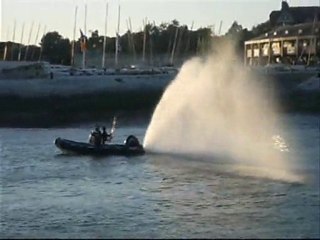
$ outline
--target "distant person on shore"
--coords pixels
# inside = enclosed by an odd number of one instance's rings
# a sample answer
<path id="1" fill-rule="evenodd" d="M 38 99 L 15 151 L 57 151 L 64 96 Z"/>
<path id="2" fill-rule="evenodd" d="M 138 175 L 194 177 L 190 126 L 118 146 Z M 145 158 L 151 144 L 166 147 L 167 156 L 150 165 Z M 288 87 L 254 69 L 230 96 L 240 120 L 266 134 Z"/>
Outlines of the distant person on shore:
<path id="1" fill-rule="evenodd" d="M 50 79 L 53 79 L 53 72 L 51 70 L 50 75 Z"/>
<path id="2" fill-rule="evenodd" d="M 107 132 L 106 129 L 106 128 L 104 125 L 102 128 L 102 144 L 105 144 L 106 142 L 110 142 L 112 138 L 112 134 Z"/>

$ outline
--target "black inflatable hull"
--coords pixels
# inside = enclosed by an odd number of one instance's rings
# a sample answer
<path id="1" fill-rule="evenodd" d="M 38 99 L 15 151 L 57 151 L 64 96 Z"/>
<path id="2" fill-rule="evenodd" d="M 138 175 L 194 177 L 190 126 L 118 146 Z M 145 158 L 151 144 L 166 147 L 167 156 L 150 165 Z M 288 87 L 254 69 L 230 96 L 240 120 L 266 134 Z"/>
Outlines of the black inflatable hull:
<path id="1" fill-rule="evenodd" d="M 99 146 L 95 146 L 92 144 L 80 142 L 59 138 L 57 138 L 54 142 L 57 148 L 58 148 L 63 152 L 68 154 L 89 155 L 101 155 L 105 156 L 112 155 L 121 155 L 126 156 L 143 155 L 145 152 L 142 146 L 140 145 L 131 147 L 124 144 L 108 144 Z"/>

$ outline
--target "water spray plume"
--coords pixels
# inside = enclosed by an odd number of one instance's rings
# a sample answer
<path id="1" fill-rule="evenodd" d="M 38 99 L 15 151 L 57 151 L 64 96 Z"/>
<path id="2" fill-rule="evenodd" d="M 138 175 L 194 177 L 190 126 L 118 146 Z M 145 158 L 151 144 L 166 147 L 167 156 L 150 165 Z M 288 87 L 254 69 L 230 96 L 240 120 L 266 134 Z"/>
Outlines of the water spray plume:
<path id="1" fill-rule="evenodd" d="M 162 153 L 179 154 L 197 154 L 210 156 L 214 159 L 219 156 L 227 157 L 240 164 L 252 164 L 263 168 L 267 175 L 274 175 L 275 171 L 282 178 L 291 178 L 288 165 L 281 152 L 275 150 L 272 146 L 272 134 L 277 134 L 280 126 L 277 121 L 276 108 L 275 102 L 268 92 L 270 89 L 266 81 L 244 69 L 240 62 L 235 57 L 236 55 L 232 43 L 224 43 L 212 49 L 208 56 L 201 58 L 195 57 L 185 63 L 174 81 L 168 86 L 154 112 L 144 140 L 144 146 L 147 151 Z"/>

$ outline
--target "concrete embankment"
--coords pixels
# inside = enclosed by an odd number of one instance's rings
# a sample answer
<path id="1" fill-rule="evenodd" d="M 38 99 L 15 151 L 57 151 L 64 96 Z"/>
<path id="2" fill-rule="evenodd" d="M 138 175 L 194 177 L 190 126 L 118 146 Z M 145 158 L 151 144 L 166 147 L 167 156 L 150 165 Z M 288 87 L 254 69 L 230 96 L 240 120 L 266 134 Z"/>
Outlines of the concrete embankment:
<path id="1" fill-rule="evenodd" d="M 307 80 L 301 83 L 281 99 L 284 110 L 289 111 L 298 111 L 316 113 L 320 113 L 320 72 L 318 76 L 314 76 Z"/>
<path id="2" fill-rule="evenodd" d="M 0 97 L 0 107 L 1 111 L 0 120 L 0 126 L 15 127 L 46 127 L 63 125 L 89 121 L 98 121 L 107 119 L 115 115 L 126 115 L 129 113 L 133 115 L 142 114 L 149 116 L 159 100 L 161 96 L 162 92 L 156 91 L 150 91 L 143 94 L 137 92 L 117 93 L 100 93 L 85 95 L 74 95 L 70 97 L 53 96 L 49 97 L 27 97 L 6 96 Z"/>
<path id="3" fill-rule="evenodd" d="M 279 111 L 284 112 L 293 112 L 316 113 L 320 113 L 320 73 L 316 72 L 301 72 L 298 71 L 294 72 L 284 72 L 264 73 L 260 73 L 256 78 L 264 81 L 264 85 L 267 89 L 268 94 L 278 103 Z"/>
<path id="4" fill-rule="evenodd" d="M 47 127 L 60 126 L 85 122 L 93 122 L 104 121 L 115 115 L 123 116 L 123 118 L 138 117 L 150 118 L 154 109 L 158 103 L 165 89 L 173 78 L 167 77 L 155 76 L 147 78 L 136 78 L 114 76 L 110 78 L 93 78 L 74 80 L 68 78 L 64 79 L 32 80 L 26 80 L 0 81 L 0 127 Z M 276 93 L 274 96 L 279 104 L 281 112 L 295 112 L 320 113 L 320 93 L 319 78 L 314 78 L 313 80 L 305 81 L 298 86 L 284 91 L 288 86 L 284 87 L 279 91 L 280 87 L 276 84 L 269 84 L 274 88 Z"/>
<path id="5" fill-rule="evenodd" d="M 95 121 L 113 115 L 118 115 L 127 112 L 142 112 L 145 114 L 150 114 L 160 98 L 163 92 L 174 76 L 170 75 L 156 75 L 152 76 L 105 76 L 72 78 L 68 77 L 56 79 L 6 80 L 0 80 L 0 126 L 37 127 L 47 127 L 59 125 L 70 124 L 83 121 Z"/>

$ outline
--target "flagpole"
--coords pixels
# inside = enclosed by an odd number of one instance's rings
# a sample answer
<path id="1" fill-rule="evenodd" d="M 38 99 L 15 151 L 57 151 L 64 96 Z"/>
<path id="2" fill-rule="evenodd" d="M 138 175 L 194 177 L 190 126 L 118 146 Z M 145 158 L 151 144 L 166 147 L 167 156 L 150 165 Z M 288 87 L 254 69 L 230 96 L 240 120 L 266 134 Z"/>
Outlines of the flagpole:
<path id="1" fill-rule="evenodd" d="M 105 67 L 105 61 L 106 63 L 105 59 L 106 43 L 107 29 L 107 25 L 108 9 L 108 3 L 106 3 L 106 8 L 105 23 L 105 31 L 104 35 L 103 48 L 102 63 L 102 69 L 106 68 Z"/>
<path id="2" fill-rule="evenodd" d="M 83 57 L 82 61 L 83 60 L 82 64 L 82 68 L 85 69 L 86 65 L 86 47 L 84 47 L 83 52 Z M 87 10 L 87 4 L 85 4 L 85 11 L 84 26 L 84 34 L 86 37 L 86 26 Z M 86 42 L 85 44 L 87 44 Z"/>

